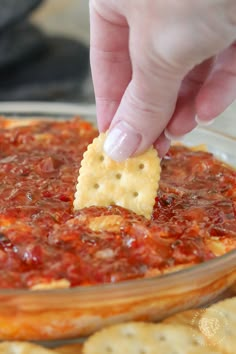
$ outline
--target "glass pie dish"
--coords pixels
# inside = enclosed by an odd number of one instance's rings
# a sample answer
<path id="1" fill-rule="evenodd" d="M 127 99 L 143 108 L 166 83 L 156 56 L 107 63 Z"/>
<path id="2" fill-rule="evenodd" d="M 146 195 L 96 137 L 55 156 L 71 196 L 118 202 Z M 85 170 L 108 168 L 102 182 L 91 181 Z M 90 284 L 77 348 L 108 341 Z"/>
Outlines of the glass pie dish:
<path id="1" fill-rule="evenodd" d="M 107 284 L 91 286 L 84 286 L 67 289 L 39 290 L 35 291 L 27 290 L 0 290 L 0 339 L 18 339 L 22 340 L 51 341 L 78 338 L 85 336 L 106 325 L 129 320 L 147 320 L 156 321 L 182 310 L 205 305 L 217 298 L 236 280 L 236 250 L 204 263 L 167 274 L 134 280 L 125 281 L 113 284 Z M 0 114 L 9 117 L 66 119 L 78 114 L 85 119 L 95 123 L 95 107 L 65 104 L 21 103 L 0 104 Z M 232 138 L 205 128 L 198 128 L 184 139 L 183 144 L 192 145 L 206 144 L 209 151 L 213 152 L 217 157 L 236 167 L 236 140 Z"/>

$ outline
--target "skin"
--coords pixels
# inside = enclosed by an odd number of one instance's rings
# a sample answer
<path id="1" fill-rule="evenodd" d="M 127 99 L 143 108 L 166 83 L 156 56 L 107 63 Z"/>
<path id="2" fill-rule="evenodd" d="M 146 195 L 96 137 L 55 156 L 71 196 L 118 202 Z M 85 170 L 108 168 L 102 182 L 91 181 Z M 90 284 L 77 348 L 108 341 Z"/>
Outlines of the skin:
<path id="1" fill-rule="evenodd" d="M 109 131 L 104 147 L 107 154 L 115 160 L 121 161 L 133 155 L 140 154 L 154 144 L 161 157 L 168 151 L 170 140 L 179 138 L 193 129 L 199 124 L 207 124 L 225 110 L 236 99 L 236 0 L 125 0 L 90 0 L 91 46 L 91 64 L 96 100 L 98 125 L 100 131 Z"/>

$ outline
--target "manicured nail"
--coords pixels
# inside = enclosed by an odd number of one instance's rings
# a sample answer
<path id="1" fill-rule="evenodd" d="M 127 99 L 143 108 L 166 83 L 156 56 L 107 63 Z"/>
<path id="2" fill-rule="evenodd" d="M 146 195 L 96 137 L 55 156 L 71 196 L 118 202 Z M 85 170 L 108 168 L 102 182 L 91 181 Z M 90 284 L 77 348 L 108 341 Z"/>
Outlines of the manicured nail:
<path id="1" fill-rule="evenodd" d="M 141 134 L 137 133 L 134 128 L 127 123 L 122 121 L 116 124 L 111 130 L 108 134 L 104 146 L 104 150 L 108 156 L 109 156 L 114 160 L 119 162 L 124 160 L 128 158 L 133 155 L 136 151 L 140 143 L 142 138 Z"/>
<path id="2" fill-rule="evenodd" d="M 199 126 L 210 126 L 214 121 L 214 119 L 208 120 L 201 120 L 196 114 L 195 119 L 195 120 Z"/>
<path id="3" fill-rule="evenodd" d="M 178 135 L 173 135 L 166 129 L 164 132 L 165 137 L 169 140 L 171 141 L 175 140 L 176 141 L 182 140 L 185 136 L 186 135 L 182 135 L 176 136 Z"/>

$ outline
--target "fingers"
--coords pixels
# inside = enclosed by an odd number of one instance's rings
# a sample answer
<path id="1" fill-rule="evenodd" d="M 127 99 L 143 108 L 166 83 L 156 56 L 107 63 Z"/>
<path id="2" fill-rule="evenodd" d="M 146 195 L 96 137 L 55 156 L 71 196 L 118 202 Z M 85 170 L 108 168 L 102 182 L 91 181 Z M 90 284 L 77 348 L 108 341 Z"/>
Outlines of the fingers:
<path id="1" fill-rule="evenodd" d="M 140 52 L 136 54 L 133 60 L 133 77 L 125 92 L 118 109 L 112 121 L 109 134 L 104 146 L 106 153 L 115 160 L 120 161 L 124 160 L 129 157 L 144 151 L 155 142 L 162 133 L 174 111 L 181 80 L 179 76 L 168 72 L 168 66 L 165 71 L 158 65 L 158 61 L 151 63 L 151 60 L 147 54 L 143 55 L 143 48 L 139 47 Z M 137 62 L 137 58 L 142 59 Z"/>
<path id="2" fill-rule="evenodd" d="M 158 151 L 158 156 L 161 158 L 165 156 L 169 149 L 170 148 L 171 140 L 166 137 L 164 133 L 162 133 L 159 137 L 154 144 L 155 149 Z"/>
<path id="3" fill-rule="evenodd" d="M 107 130 L 116 111 L 119 105 L 124 92 L 131 79 L 131 66 L 129 54 L 128 43 L 129 30 L 124 19 L 120 17 L 115 18 L 113 22 L 109 22 L 96 11 L 92 3 L 90 7 L 91 37 L 90 58 L 96 101 L 98 126 L 100 131 L 103 131 Z"/>
<path id="4" fill-rule="evenodd" d="M 170 139 L 179 139 L 199 124 L 203 124 L 208 125 L 211 121 L 225 110 L 236 98 L 236 46 L 233 45 L 222 53 L 217 59 L 207 61 L 197 67 L 187 76 L 182 85 L 174 114 L 165 132 L 166 136 Z M 197 116 L 197 121 L 195 120 Z"/>
<path id="5" fill-rule="evenodd" d="M 236 43 L 227 49 L 221 54 L 219 55 L 212 71 L 210 75 L 199 92 L 196 99 L 196 109 L 198 117 L 198 121 L 203 122 L 207 122 L 218 116 L 220 114 L 236 99 Z"/>
<path id="6" fill-rule="evenodd" d="M 182 136 L 189 132 L 197 126 L 196 117 L 196 107 L 195 103 L 196 97 L 203 84 L 211 71 L 215 59 L 210 59 L 205 61 L 201 64 L 197 66 L 187 75 L 183 81 L 181 86 L 177 103 L 175 111 L 165 131 L 165 135 L 171 140 L 178 140 L 182 138 Z"/>
<path id="7" fill-rule="evenodd" d="M 197 74 L 195 70 L 183 80 L 189 70 L 197 64 L 213 55 L 229 45 L 235 37 L 235 28 L 227 16 L 222 16 L 226 11 L 224 7 L 212 5 L 210 14 L 205 12 L 208 8 L 204 2 L 194 2 L 190 5 L 187 0 L 181 7 L 177 1 L 174 8 L 168 2 L 138 1 L 99 1 L 91 0 L 91 64 L 96 98 L 99 129 L 103 131 L 109 128 L 109 133 L 105 143 L 104 148 L 108 155 L 115 160 L 122 161 L 129 157 L 144 151 L 153 143 L 162 152 L 168 147 L 170 135 L 183 135 L 196 127 L 195 114 L 203 121 L 209 121 L 224 110 L 235 97 L 236 82 L 235 77 L 236 67 L 235 46 L 220 56 L 215 67 L 208 76 L 209 65 L 203 70 L 205 64 L 198 67 L 202 73 Z M 93 4 L 101 7 L 95 11 Z M 166 129 L 166 136 L 162 135 Z"/>

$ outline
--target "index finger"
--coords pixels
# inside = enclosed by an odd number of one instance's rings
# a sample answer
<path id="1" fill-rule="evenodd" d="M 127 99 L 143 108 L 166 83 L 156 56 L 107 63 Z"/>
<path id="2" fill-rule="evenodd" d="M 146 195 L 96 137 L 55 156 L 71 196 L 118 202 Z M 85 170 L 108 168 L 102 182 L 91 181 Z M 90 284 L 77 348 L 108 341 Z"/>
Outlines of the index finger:
<path id="1" fill-rule="evenodd" d="M 90 27 L 91 31 L 90 52 L 90 57 L 93 80 L 96 100 L 98 125 L 101 132 L 108 129 L 126 88 L 130 82 L 132 73 L 131 64 L 129 54 L 129 29 L 125 19 L 117 14 L 113 14 L 108 10 L 105 15 L 95 7 L 96 2 L 92 0 L 90 7 Z"/>

